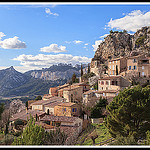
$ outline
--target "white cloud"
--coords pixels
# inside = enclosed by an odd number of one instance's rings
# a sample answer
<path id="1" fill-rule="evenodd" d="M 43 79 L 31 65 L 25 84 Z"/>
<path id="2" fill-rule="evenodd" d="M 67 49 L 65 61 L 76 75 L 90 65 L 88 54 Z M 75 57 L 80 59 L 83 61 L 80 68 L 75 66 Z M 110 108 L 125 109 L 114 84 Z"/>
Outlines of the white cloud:
<path id="1" fill-rule="evenodd" d="M 70 44 L 72 42 L 70 41 L 65 41 L 65 43 Z"/>
<path id="2" fill-rule="evenodd" d="M 113 21 L 111 17 L 111 19 L 108 23 L 107 27 L 119 29 L 117 30 L 124 30 L 124 29 L 128 31 L 135 32 L 139 29 L 144 26 L 150 26 L 150 11 L 145 13 L 140 11 L 141 10 L 135 10 L 130 13 L 126 14 L 127 15 L 119 19 L 114 19 Z"/>
<path id="3" fill-rule="evenodd" d="M 41 48 L 40 51 L 45 52 L 52 52 L 57 53 L 62 52 L 66 52 L 66 47 L 61 45 L 62 46 L 58 46 L 57 44 L 52 44 L 46 47 Z"/>
<path id="4" fill-rule="evenodd" d="M 83 45 L 88 45 L 90 43 L 86 43 Z"/>
<path id="5" fill-rule="evenodd" d="M 85 63 L 89 63 L 91 62 L 91 58 L 79 56 L 73 56 L 70 54 L 65 54 L 49 55 L 39 54 L 34 56 L 32 55 L 27 55 L 23 54 L 19 56 L 13 59 L 13 60 L 20 61 L 20 64 L 26 67 L 35 68 L 35 67 L 42 68 L 49 67 L 54 64 L 62 63 L 66 63 L 68 64 L 70 63 L 74 65 L 77 64 Z"/>
<path id="6" fill-rule="evenodd" d="M 95 44 L 91 46 L 94 48 L 93 51 L 96 51 L 98 47 L 98 45 L 101 45 L 99 44 L 103 41 L 102 40 L 99 40 L 95 41 Z"/>
<path id="7" fill-rule="evenodd" d="M 7 36 L 2 32 L 0 32 L 0 39 L 5 36 Z"/>
<path id="8" fill-rule="evenodd" d="M 21 42 L 20 39 L 19 41 L 17 36 L 14 36 L 16 37 L 6 39 L 2 41 L 0 39 L 0 44 L 1 48 L 6 49 L 19 49 L 26 48 L 26 46 L 25 42 Z"/>
<path id="9" fill-rule="evenodd" d="M 50 15 L 59 16 L 59 14 L 57 13 L 52 13 L 50 9 L 49 8 L 45 8 L 45 12 Z"/>
<path id="10" fill-rule="evenodd" d="M 76 44 L 79 44 L 83 42 L 84 41 L 77 40 L 72 41 Z"/>
<path id="11" fill-rule="evenodd" d="M 106 37 L 106 36 L 110 34 L 104 34 L 104 35 L 99 37 L 100 39 L 101 37 L 101 39 Z"/>

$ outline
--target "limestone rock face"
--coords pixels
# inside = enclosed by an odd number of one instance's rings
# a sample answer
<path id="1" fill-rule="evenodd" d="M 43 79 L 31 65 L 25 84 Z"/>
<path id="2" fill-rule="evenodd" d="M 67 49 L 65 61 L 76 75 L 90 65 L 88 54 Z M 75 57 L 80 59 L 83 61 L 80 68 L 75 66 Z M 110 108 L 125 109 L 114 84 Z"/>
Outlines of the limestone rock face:
<path id="1" fill-rule="evenodd" d="M 143 52 L 149 54 L 150 52 L 150 26 L 148 27 L 143 27 L 139 30 L 133 35 L 129 34 L 128 33 L 124 31 L 125 32 L 112 31 L 99 46 L 96 51 L 94 57 L 101 57 L 101 58 L 106 60 L 111 57 L 112 58 L 116 58 L 122 56 L 128 56 L 130 55 L 132 51 Z"/>

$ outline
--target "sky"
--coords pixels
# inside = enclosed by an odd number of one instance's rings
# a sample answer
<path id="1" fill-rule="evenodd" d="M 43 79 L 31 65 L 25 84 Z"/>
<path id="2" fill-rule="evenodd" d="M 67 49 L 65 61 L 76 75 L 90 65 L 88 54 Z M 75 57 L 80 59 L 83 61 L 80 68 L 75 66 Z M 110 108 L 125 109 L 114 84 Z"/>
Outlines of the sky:
<path id="1" fill-rule="evenodd" d="M 117 31 L 127 30 L 129 34 L 134 34 L 137 30 L 144 26 L 150 26 L 150 3 L 89 3 L 6 3 L 0 3 L 0 70 L 13 66 L 17 71 L 21 72 L 25 72 L 29 70 L 47 68 L 54 64 L 63 63 L 75 65 L 76 64 L 90 63 L 93 57 L 98 46 L 104 39 L 108 35 L 110 30 Z"/>

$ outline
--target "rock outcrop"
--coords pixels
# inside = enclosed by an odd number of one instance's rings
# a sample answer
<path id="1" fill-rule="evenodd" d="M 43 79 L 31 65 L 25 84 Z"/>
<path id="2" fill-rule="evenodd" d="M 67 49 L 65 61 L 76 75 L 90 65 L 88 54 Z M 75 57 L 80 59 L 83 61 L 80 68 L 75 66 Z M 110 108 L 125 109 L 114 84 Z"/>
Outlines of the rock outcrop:
<path id="1" fill-rule="evenodd" d="M 102 57 L 100 58 L 106 60 L 109 58 L 116 58 L 122 56 L 128 56 L 130 55 L 132 51 L 137 51 L 135 52 L 144 53 L 142 52 L 149 54 L 150 52 L 150 26 L 148 27 L 143 27 L 139 30 L 133 35 L 129 34 L 125 31 L 121 32 L 117 31 L 110 31 L 110 33 L 105 39 L 102 43 L 101 42 L 95 53 L 95 56 L 93 57 Z"/>

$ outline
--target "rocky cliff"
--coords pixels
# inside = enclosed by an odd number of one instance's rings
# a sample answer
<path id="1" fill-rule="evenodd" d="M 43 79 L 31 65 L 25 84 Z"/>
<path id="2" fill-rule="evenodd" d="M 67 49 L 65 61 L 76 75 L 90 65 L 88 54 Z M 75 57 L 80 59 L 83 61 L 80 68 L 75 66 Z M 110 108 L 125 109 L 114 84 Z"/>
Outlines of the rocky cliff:
<path id="1" fill-rule="evenodd" d="M 101 43 L 100 44 L 95 53 L 94 59 L 95 58 L 99 58 L 99 56 L 102 60 L 106 60 L 111 57 L 112 58 L 116 58 L 122 56 L 128 56 L 132 53 L 131 52 L 135 51 L 139 53 L 140 52 L 144 52 L 149 54 L 150 52 L 150 26 L 148 27 L 143 27 L 139 30 L 133 35 L 132 35 L 128 33 L 124 30 L 123 32 L 115 31 L 113 31 L 111 30 L 109 35 L 106 38 L 105 36 L 105 40 Z"/>
<path id="2" fill-rule="evenodd" d="M 54 81 L 60 79 L 65 80 L 69 80 L 72 76 L 74 73 L 78 76 L 80 76 L 80 71 L 81 67 L 80 65 L 76 65 L 74 68 L 71 64 L 57 64 L 59 65 L 54 65 L 48 68 L 47 68 L 40 70 L 32 70 L 25 73 L 25 75 L 26 75 L 30 76 L 29 75 L 35 78 L 37 78 L 45 80 L 50 80 Z M 85 69 L 87 68 L 87 64 L 83 64 L 83 68 Z"/>

